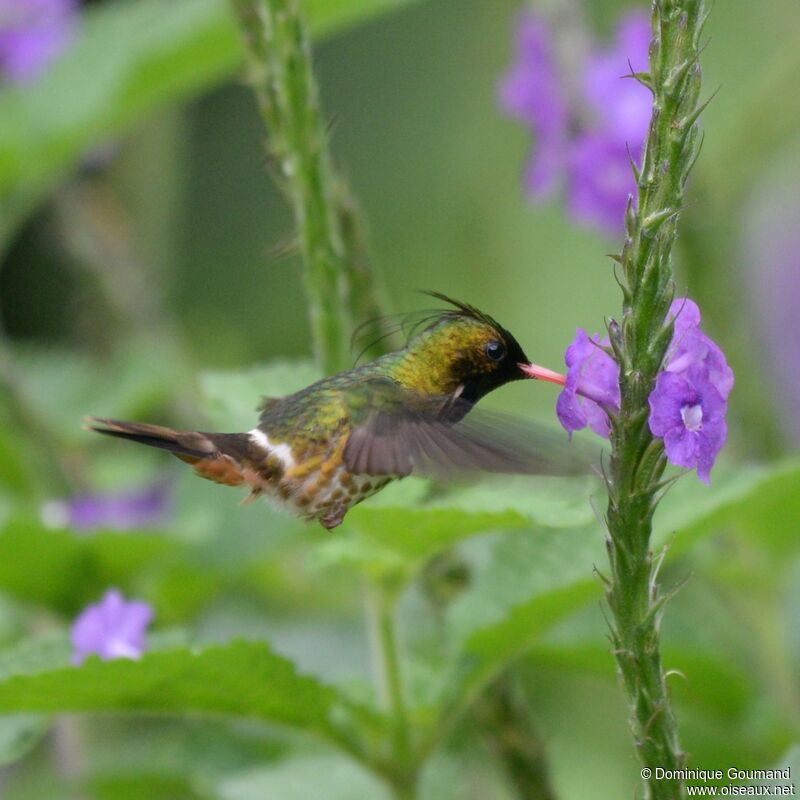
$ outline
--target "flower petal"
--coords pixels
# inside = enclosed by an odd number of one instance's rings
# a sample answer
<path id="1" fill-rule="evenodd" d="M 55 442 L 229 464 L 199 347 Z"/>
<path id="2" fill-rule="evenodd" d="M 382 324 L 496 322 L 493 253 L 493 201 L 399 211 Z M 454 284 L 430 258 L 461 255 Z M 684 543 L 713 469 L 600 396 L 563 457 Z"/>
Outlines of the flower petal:
<path id="1" fill-rule="evenodd" d="M 71 636 L 73 647 L 73 662 L 80 665 L 90 654 L 97 654 L 104 660 L 120 657 L 139 658 L 146 649 L 146 631 L 153 618 L 153 608 L 143 601 L 127 601 L 118 589 L 110 589 L 99 603 L 88 606 L 78 617 L 72 627 Z"/>
<path id="2" fill-rule="evenodd" d="M 647 14 L 638 10 L 620 19 L 616 43 L 612 48 L 596 50 L 587 60 L 583 77 L 583 89 L 587 100 L 591 105 L 604 131 L 623 147 L 627 144 L 638 148 L 644 140 L 650 121 L 652 102 L 652 92 L 635 80 L 625 77 L 633 69 L 640 72 L 648 70 L 648 50 L 651 37 L 650 21 Z"/>
<path id="3" fill-rule="evenodd" d="M 636 190 L 635 180 L 629 164 L 628 154 L 624 142 L 615 141 L 604 133 L 592 132 L 577 136 L 572 142 L 569 157 L 569 177 L 568 200 L 570 212 L 578 220 L 600 228 L 612 234 L 617 234 L 622 230 L 625 210 L 628 199 Z"/>
<path id="4" fill-rule="evenodd" d="M 727 438 L 727 427 L 725 421 L 727 401 L 715 384 L 707 365 L 702 362 L 696 362 L 680 373 L 665 371 L 659 374 L 656 385 L 649 398 L 651 411 L 649 422 L 651 433 L 663 438 L 666 454 L 671 463 L 686 468 L 697 468 L 698 476 L 707 484 L 710 479 L 710 471 Z"/>
<path id="5" fill-rule="evenodd" d="M 73 0 L 0 0 L 0 71 L 12 81 L 23 83 L 36 79 L 71 42 L 77 18 L 77 3 Z"/>
<path id="6" fill-rule="evenodd" d="M 578 328 L 574 339 L 565 352 L 565 361 L 568 367 L 565 387 L 557 399 L 556 410 L 561 424 L 570 432 L 581 429 L 589 425 L 597 434 L 607 438 L 610 430 L 607 410 L 619 409 L 619 366 L 602 348 L 608 345 L 608 339 L 601 340 L 597 333 L 590 337 L 584 329 Z"/>

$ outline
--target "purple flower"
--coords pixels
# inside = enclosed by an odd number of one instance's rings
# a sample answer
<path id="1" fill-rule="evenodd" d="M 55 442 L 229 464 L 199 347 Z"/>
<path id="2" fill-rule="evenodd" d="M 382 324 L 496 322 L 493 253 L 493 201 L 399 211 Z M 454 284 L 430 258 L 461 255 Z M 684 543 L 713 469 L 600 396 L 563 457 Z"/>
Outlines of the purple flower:
<path id="1" fill-rule="evenodd" d="M 559 70 L 551 33 L 545 21 L 531 13 L 521 15 L 517 36 L 517 61 L 500 85 L 500 103 L 509 115 L 519 119 L 532 127 L 537 137 L 537 149 L 532 158 L 526 174 L 526 185 L 535 199 L 542 199 L 555 191 L 559 174 L 564 166 L 563 142 L 566 138 L 569 119 L 567 103 L 560 82 Z"/>
<path id="2" fill-rule="evenodd" d="M 568 110 L 560 84 L 559 69 L 551 30 L 544 20 L 530 11 L 520 15 L 516 47 L 517 61 L 500 85 L 500 102 L 509 114 L 528 123 L 538 131 L 559 131 L 564 129 L 568 118 Z"/>
<path id="3" fill-rule="evenodd" d="M 671 463 L 686 468 L 697 468 L 698 476 L 706 483 L 710 483 L 710 471 L 727 438 L 727 426 L 725 420 L 727 408 L 726 400 L 711 380 L 707 368 L 701 364 L 694 364 L 681 374 L 666 370 L 658 375 L 655 388 L 648 399 L 651 410 L 649 421 L 650 429 L 654 436 L 663 438 L 667 456 Z"/>
<path id="4" fill-rule="evenodd" d="M 572 145 L 569 160 L 571 179 L 568 201 L 568 207 L 574 219 L 590 226 L 598 226 L 611 232 L 619 231 L 624 217 L 625 204 L 629 195 L 635 188 L 625 144 L 615 142 L 604 134 L 585 134 L 575 139 Z"/>
<path id="5" fill-rule="evenodd" d="M 693 365 L 702 364 L 708 372 L 709 379 L 726 401 L 734 385 L 734 375 L 722 351 L 716 343 L 700 330 L 701 315 L 699 309 L 695 303 L 687 298 L 677 298 L 672 303 L 668 317 L 675 320 L 673 338 L 666 357 L 666 371 L 678 374 L 684 373 Z"/>
<path id="6" fill-rule="evenodd" d="M 148 603 L 141 601 L 127 601 L 118 589 L 110 589 L 99 603 L 87 607 L 76 620 L 71 631 L 71 639 L 73 647 L 73 663 L 80 664 L 91 654 L 97 654 L 103 661 L 118 658 L 139 659 L 146 649 L 146 631 L 153 618 L 153 609 Z"/>
<path id="7" fill-rule="evenodd" d="M 597 128 L 605 131 L 619 144 L 629 144 L 633 151 L 639 151 L 647 132 L 651 114 L 652 96 L 649 90 L 633 78 L 622 77 L 632 72 L 647 72 L 649 68 L 648 52 L 651 35 L 650 20 L 645 12 L 636 10 L 620 19 L 615 46 L 607 50 L 598 50 L 588 56 L 584 67 L 582 88 L 585 98 L 594 111 Z"/>
<path id="8" fill-rule="evenodd" d="M 519 20 L 516 60 L 500 86 L 500 102 L 506 112 L 530 126 L 536 136 L 536 146 L 525 176 L 526 187 L 534 199 L 542 199 L 553 193 L 560 183 L 565 184 L 570 212 L 578 221 L 615 233 L 621 228 L 628 197 L 636 188 L 629 161 L 640 157 L 650 118 L 652 99 L 649 90 L 633 79 L 623 77 L 632 71 L 647 71 L 650 25 L 646 14 L 635 10 L 620 20 L 614 47 L 590 51 L 573 82 L 559 64 L 555 36 L 546 21 L 532 12 L 525 12 Z"/>
<path id="9" fill-rule="evenodd" d="M 54 527 L 69 527 L 84 531 L 102 528 L 121 530 L 161 526 L 170 518 L 173 508 L 173 498 L 170 484 L 163 481 L 139 490 L 116 493 L 92 494 L 81 495 L 65 501 L 52 501 L 45 505 L 42 514 L 46 523 Z"/>
<path id="10" fill-rule="evenodd" d="M 701 314 L 699 308 L 695 302 L 688 298 L 674 298 L 667 315 L 667 321 L 674 321 L 673 330 L 673 342 L 680 339 L 689 329 L 699 327 L 701 320 Z"/>
<path id="11" fill-rule="evenodd" d="M 699 476 L 707 483 L 711 467 L 726 438 L 725 416 L 727 411 L 727 399 L 733 387 L 734 377 L 722 351 L 700 328 L 701 317 L 698 305 L 686 298 L 678 298 L 671 305 L 668 318 L 674 321 L 673 338 L 667 351 L 664 371 L 658 376 L 656 386 L 648 399 L 651 407 L 650 426 L 653 434 L 664 438 L 668 459 L 678 466 L 697 467 Z M 570 433 L 588 426 L 601 436 L 609 437 L 608 412 L 619 409 L 619 365 L 601 346 L 608 346 L 608 338 L 601 340 L 597 334 L 590 338 L 584 329 L 578 329 L 575 339 L 566 352 L 567 375 L 556 408 L 560 422 Z M 532 377 L 559 382 L 556 374 L 530 364 L 525 370 Z"/>
<path id="12" fill-rule="evenodd" d="M 601 340 L 598 334 L 589 337 L 584 329 L 576 330 L 576 338 L 566 351 L 565 358 L 568 369 L 565 386 L 558 398 L 556 408 L 561 425 L 570 433 L 588 426 L 599 435 L 607 438 L 609 434 L 609 422 L 605 408 L 615 410 L 619 408 L 620 399 L 619 384 L 619 365 L 601 348 L 609 345 L 607 337 Z"/>
<path id="13" fill-rule="evenodd" d="M 77 13 L 77 0 L 0 0 L 0 72 L 13 81 L 23 83 L 36 79 L 68 45 L 73 37 Z"/>

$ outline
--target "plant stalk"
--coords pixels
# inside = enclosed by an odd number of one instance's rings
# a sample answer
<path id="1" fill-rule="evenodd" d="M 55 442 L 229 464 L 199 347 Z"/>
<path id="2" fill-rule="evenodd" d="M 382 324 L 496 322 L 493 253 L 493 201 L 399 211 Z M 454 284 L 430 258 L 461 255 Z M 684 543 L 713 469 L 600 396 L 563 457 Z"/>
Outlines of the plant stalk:
<path id="1" fill-rule="evenodd" d="M 349 353 L 354 321 L 379 315 L 379 293 L 365 254 L 364 240 L 346 183 L 335 169 L 327 145 L 327 128 L 320 108 L 318 88 L 313 73 L 309 30 L 297 0 L 231 0 L 242 31 L 250 78 L 268 134 L 268 150 L 275 178 L 292 207 L 302 259 L 304 284 L 308 303 L 315 360 L 327 374 L 349 367 Z"/>
<path id="2" fill-rule="evenodd" d="M 652 519 L 659 497 L 659 482 L 666 464 L 662 444 L 650 434 L 648 400 L 672 337 L 672 324 L 665 323 L 674 292 L 670 260 L 685 184 L 696 154 L 698 104 L 701 80 L 699 39 L 705 16 L 703 0 L 654 0 L 652 12 L 653 38 L 650 46 L 650 75 L 638 76 L 653 92 L 652 118 L 640 170 L 636 167 L 638 203 L 630 202 L 626 213 L 626 239 L 619 260 L 622 275 L 617 276 L 623 292 L 622 324 L 609 324 L 611 344 L 620 366 L 621 408 L 611 422 L 611 457 L 607 475 L 609 502 L 607 511 L 608 547 L 611 573 L 607 583 L 607 598 L 612 617 L 612 638 L 620 676 L 630 702 L 632 732 L 642 767 L 680 770 L 686 761 L 679 742 L 676 719 L 670 704 L 660 652 L 660 620 L 665 598 L 657 582 L 658 567 L 650 550 Z M 685 788 L 678 778 L 646 781 L 643 785 L 644 797 L 658 800 L 681 798 Z"/>
<path id="3" fill-rule="evenodd" d="M 399 798 L 408 788 L 412 790 L 409 796 L 413 796 L 413 788 L 416 781 L 410 729 L 396 628 L 396 591 L 376 581 L 368 584 L 366 588 L 366 604 L 370 640 L 379 701 L 391 720 L 391 761 L 394 766 L 393 774 L 387 777 Z"/>
<path id="4" fill-rule="evenodd" d="M 482 737 L 499 762 L 515 787 L 520 800 L 555 800 L 556 796 L 550 781 L 550 775 L 545 745 L 534 726 L 531 710 L 526 700 L 518 676 L 511 670 L 498 677 L 476 704 L 476 717 L 480 724 Z"/>

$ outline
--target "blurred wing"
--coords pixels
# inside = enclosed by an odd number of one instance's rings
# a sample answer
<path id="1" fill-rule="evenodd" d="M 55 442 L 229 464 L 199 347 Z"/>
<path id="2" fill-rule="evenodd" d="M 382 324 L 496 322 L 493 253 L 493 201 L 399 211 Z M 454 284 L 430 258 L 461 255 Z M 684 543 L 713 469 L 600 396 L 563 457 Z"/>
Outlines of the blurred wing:
<path id="1" fill-rule="evenodd" d="M 377 379 L 360 384 L 351 415 L 352 428 L 344 454 L 346 466 L 354 474 L 405 476 L 412 473 L 450 479 L 481 472 L 560 475 L 591 473 L 593 460 L 584 450 L 567 440 L 566 436 L 510 415 L 473 408 L 472 404 L 449 397 L 424 397 L 404 389 L 388 379 Z"/>

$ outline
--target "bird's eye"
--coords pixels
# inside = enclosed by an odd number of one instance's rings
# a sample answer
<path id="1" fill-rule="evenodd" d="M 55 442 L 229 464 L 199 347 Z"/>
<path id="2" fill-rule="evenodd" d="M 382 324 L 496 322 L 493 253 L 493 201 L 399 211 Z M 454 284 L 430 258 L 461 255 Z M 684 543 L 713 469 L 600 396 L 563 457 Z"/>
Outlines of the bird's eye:
<path id="1" fill-rule="evenodd" d="M 496 339 L 487 343 L 485 350 L 487 356 L 491 361 L 498 362 L 502 360 L 505 357 L 506 351 L 504 344 Z"/>

